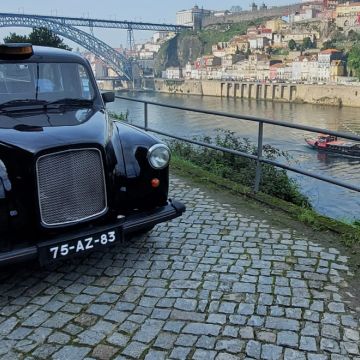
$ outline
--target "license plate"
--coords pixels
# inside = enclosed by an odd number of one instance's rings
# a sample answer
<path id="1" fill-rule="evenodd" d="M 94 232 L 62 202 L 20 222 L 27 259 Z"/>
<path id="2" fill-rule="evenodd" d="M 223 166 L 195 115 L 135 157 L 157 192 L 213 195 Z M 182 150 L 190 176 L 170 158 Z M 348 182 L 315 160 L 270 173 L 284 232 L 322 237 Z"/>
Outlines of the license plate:
<path id="1" fill-rule="evenodd" d="M 112 230 L 107 230 L 86 236 L 81 237 L 62 242 L 57 242 L 52 244 L 48 244 L 40 245 L 39 248 L 40 262 L 44 264 L 45 263 L 53 262 L 81 254 L 87 252 L 93 251 L 110 245 L 115 243 L 119 241 L 121 237 L 120 237 L 118 229 L 110 229 Z"/>

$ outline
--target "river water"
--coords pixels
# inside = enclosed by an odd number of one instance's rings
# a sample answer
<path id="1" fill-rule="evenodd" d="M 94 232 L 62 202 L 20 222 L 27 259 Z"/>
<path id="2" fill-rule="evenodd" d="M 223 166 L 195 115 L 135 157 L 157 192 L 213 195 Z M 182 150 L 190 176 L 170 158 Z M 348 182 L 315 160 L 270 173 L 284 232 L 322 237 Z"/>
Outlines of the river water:
<path id="1" fill-rule="evenodd" d="M 360 109 L 347 107 L 340 108 L 320 105 L 280 103 L 241 99 L 164 94 L 151 92 L 135 93 L 128 92 L 120 94 L 129 97 L 201 109 L 213 110 L 239 114 L 245 114 L 298 124 L 306 125 L 344 132 L 360 134 Z M 336 178 L 349 183 L 360 185 L 360 159 L 351 158 L 321 153 L 308 147 L 304 141 L 304 137 L 315 135 L 300 130 L 264 125 L 264 144 L 269 144 L 286 151 L 292 156 L 291 165 L 316 173 Z M 148 113 L 149 127 L 189 138 L 199 135 L 209 135 L 214 134 L 216 129 L 228 129 L 237 133 L 239 137 L 247 137 L 256 143 L 258 124 L 243 120 L 239 120 L 154 106 L 149 106 Z M 309 197 L 314 208 L 320 213 L 335 218 L 345 220 L 360 219 L 360 194 L 356 192 L 345 189 L 311 178 L 289 172 L 289 175 L 297 181 L 302 192 Z M 129 121 L 134 124 L 143 125 L 143 104 L 118 99 L 113 103 L 108 105 L 109 110 L 116 112 L 129 112 Z"/>

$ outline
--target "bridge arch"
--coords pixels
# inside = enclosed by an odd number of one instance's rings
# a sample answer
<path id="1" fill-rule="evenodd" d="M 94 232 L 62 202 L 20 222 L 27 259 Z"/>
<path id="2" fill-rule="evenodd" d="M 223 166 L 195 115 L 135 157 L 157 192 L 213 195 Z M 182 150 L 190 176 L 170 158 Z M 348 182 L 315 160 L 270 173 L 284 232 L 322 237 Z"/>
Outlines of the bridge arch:
<path id="1" fill-rule="evenodd" d="M 10 14 L 12 15 L 0 16 L 0 27 L 42 27 L 47 28 L 55 33 L 68 39 L 80 45 L 100 58 L 117 73 L 121 76 L 123 76 L 129 80 L 132 79 L 131 65 L 127 59 L 104 42 L 97 38 L 77 28 L 57 21 L 23 15 Z"/>

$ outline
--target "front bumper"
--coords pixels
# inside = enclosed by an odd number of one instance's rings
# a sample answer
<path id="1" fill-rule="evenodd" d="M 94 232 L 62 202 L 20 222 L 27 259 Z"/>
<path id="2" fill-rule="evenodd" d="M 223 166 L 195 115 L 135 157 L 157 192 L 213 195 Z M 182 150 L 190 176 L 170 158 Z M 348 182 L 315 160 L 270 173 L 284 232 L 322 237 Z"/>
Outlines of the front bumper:
<path id="1" fill-rule="evenodd" d="M 39 257 L 40 249 L 44 243 L 50 243 L 53 245 L 58 245 L 76 238 L 90 236 L 93 234 L 116 228 L 120 229 L 122 234 L 125 235 L 151 227 L 159 223 L 167 221 L 180 216 L 185 210 L 184 204 L 174 200 L 169 200 L 167 205 L 156 209 L 128 216 L 127 217 L 108 224 L 104 226 L 94 226 L 83 231 L 70 232 L 65 235 L 55 237 L 38 244 L 9 251 L 0 253 L 0 265 L 4 265 L 19 262 L 38 259 Z"/>

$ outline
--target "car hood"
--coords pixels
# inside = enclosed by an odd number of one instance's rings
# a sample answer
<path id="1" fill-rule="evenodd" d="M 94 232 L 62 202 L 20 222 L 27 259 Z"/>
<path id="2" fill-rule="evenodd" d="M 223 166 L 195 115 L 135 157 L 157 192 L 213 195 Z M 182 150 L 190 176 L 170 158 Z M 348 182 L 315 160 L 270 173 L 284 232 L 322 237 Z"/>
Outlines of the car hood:
<path id="1" fill-rule="evenodd" d="M 87 144 L 97 144 L 101 146 L 105 146 L 108 140 L 110 132 L 108 128 L 110 123 L 106 118 L 106 113 L 102 110 L 94 108 L 79 108 L 60 111 L 51 110 L 45 111 L 29 110 L 25 111 L 4 113 L 0 114 L 0 144 L 21 149 L 34 154 L 50 148 L 72 145 Z"/>

